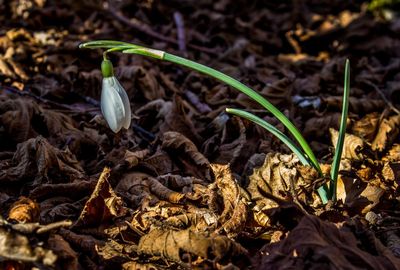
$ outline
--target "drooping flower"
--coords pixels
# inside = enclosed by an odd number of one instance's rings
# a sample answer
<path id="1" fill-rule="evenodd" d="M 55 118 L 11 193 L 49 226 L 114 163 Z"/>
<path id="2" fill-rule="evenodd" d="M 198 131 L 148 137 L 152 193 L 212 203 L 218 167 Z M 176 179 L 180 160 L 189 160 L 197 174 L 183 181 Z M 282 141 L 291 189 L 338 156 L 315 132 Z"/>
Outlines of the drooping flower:
<path id="1" fill-rule="evenodd" d="M 111 61 L 104 59 L 101 65 L 101 68 L 103 76 L 102 86 L 101 101 L 101 110 L 103 115 L 105 119 L 112 131 L 116 133 L 123 127 L 128 130 L 131 122 L 131 110 L 128 96 L 125 90 L 114 75 L 113 71 L 113 67 Z"/>

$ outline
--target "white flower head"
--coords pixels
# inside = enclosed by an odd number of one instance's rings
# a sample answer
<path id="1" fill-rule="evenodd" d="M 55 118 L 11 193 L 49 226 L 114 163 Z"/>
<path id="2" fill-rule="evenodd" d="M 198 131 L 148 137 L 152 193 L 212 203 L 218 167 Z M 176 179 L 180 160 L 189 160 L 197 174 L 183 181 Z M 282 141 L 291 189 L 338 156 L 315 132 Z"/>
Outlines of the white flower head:
<path id="1" fill-rule="evenodd" d="M 122 86 L 116 78 L 113 73 L 113 67 L 111 61 L 107 60 L 103 60 L 101 67 L 103 76 L 102 86 L 101 101 L 101 107 L 102 113 L 111 130 L 116 133 L 123 127 L 128 130 L 131 122 L 131 110 L 128 96 L 126 92 Z"/>

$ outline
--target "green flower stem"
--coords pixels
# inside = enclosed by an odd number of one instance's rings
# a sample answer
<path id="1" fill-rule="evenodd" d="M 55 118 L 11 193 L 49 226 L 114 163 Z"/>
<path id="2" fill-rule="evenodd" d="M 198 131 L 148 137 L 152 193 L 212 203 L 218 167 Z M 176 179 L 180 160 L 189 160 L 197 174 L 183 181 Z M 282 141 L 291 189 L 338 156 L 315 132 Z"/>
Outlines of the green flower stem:
<path id="1" fill-rule="evenodd" d="M 337 194 L 337 182 L 338 174 L 344 143 L 346 131 L 346 127 L 348 111 L 349 100 L 350 84 L 350 63 L 348 59 L 346 61 L 345 68 L 344 89 L 343 98 L 341 119 L 338 139 L 332 164 L 331 169 L 331 175 L 330 196 L 333 201 L 337 200 L 336 199 Z"/>

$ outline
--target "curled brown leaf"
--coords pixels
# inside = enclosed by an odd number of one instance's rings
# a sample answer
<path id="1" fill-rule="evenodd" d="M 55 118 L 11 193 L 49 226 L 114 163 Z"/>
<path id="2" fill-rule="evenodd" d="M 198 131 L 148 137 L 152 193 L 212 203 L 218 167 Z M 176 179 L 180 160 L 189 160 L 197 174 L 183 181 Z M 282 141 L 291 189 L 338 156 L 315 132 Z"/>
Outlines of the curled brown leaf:
<path id="1" fill-rule="evenodd" d="M 247 250 L 237 243 L 224 236 L 214 236 L 212 237 L 189 230 L 174 231 L 170 230 L 154 229 L 140 239 L 138 247 L 138 253 L 144 255 L 161 257 L 176 262 L 184 263 L 188 264 L 190 261 L 194 261 L 201 258 L 202 259 L 211 260 L 215 262 L 219 262 L 224 259 L 247 255 Z"/>

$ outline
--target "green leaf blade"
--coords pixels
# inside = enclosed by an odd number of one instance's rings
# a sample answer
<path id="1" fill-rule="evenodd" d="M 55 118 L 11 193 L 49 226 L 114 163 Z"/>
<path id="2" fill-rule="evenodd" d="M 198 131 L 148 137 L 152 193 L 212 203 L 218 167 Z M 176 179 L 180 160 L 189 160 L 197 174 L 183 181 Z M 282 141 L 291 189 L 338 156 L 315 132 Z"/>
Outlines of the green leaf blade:
<path id="1" fill-rule="evenodd" d="M 343 150 L 346 131 L 347 118 L 348 112 L 349 101 L 350 85 L 350 62 L 348 58 L 345 65 L 344 88 L 342 110 L 340 126 L 339 130 L 339 134 L 332 165 L 331 168 L 331 179 L 330 194 L 332 201 L 336 200 L 337 184 L 338 173 L 342 154 Z"/>

